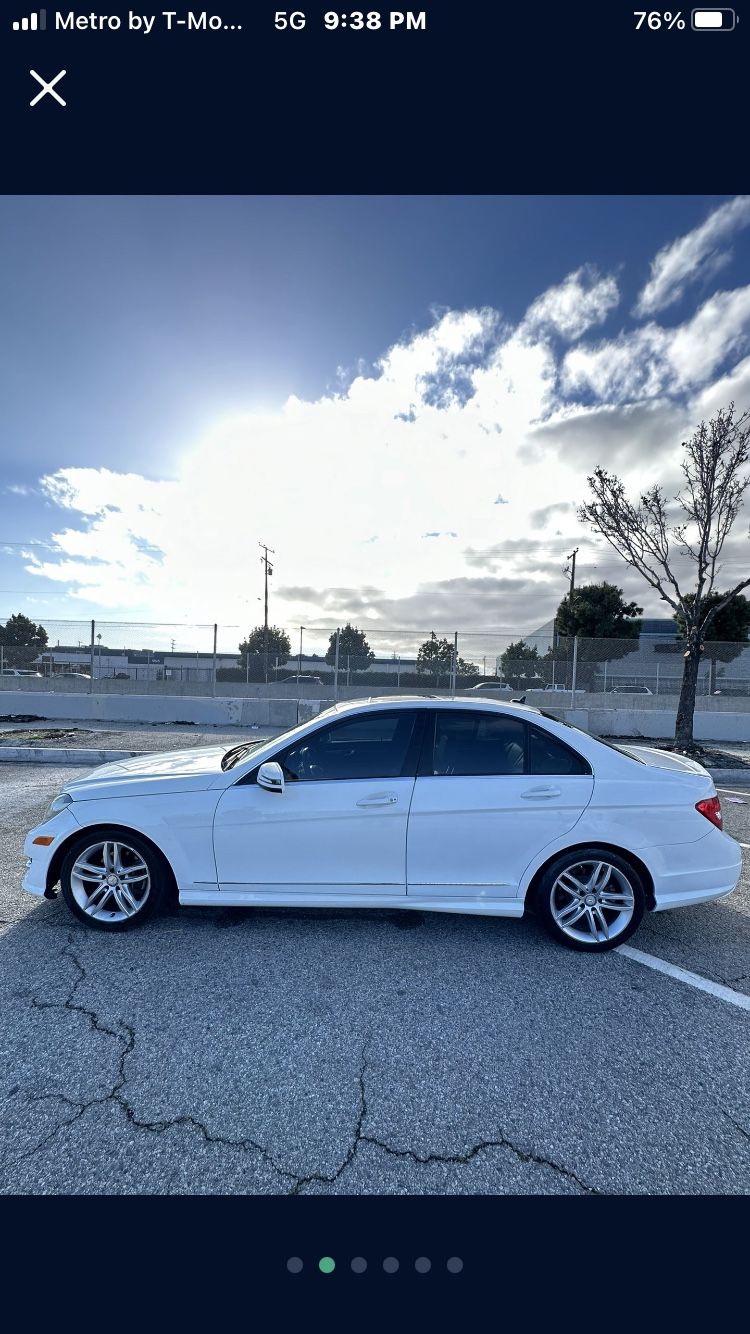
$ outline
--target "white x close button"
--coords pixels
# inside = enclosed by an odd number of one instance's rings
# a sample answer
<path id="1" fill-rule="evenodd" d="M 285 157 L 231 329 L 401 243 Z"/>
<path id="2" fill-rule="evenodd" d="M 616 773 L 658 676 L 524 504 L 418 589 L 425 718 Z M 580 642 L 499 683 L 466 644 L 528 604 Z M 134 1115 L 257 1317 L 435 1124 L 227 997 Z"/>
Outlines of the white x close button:
<path id="1" fill-rule="evenodd" d="M 60 95 L 55 90 L 55 86 L 65 75 L 67 71 L 63 69 L 49 82 L 42 78 L 36 71 L 32 69 L 29 74 L 42 86 L 42 91 L 37 94 L 30 102 L 31 107 L 35 106 L 47 93 L 56 99 L 61 106 L 65 107 L 66 103 Z"/>

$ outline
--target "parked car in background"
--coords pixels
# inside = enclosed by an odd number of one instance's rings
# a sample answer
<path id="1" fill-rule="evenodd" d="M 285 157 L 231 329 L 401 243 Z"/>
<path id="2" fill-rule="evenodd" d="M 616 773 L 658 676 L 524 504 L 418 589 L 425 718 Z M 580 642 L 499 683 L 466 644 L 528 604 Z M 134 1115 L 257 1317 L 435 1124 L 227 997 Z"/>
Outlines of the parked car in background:
<path id="1" fill-rule="evenodd" d="M 681 755 L 641 745 L 612 745 L 528 705 L 474 698 L 390 698 L 339 704 L 276 738 L 147 755 L 111 763 L 70 779 L 25 842 L 25 890 L 51 899 L 59 882 L 66 905 L 80 922 L 104 931 L 118 931 L 144 921 L 170 896 L 185 905 L 380 908 L 516 917 L 532 910 L 558 942 L 589 954 L 612 949 L 632 935 L 647 910 L 658 911 L 720 899 L 736 888 L 743 852 L 723 830 L 720 803 L 712 777 L 699 763 Z"/>
<path id="2" fill-rule="evenodd" d="M 513 687 L 499 679 L 493 678 L 467 688 L 467 693 L 497 692 L 512 693 Z"/>
<path id="3" fill-rule="evenodd" d="M 36 670 L 30 669 L 7 668 L 6 666 L 0 673 L 3 677 L 29 677 L 40 678 L 42 674 Z"/>
<path id="4" fill-rule="evenodd" d="M 653 693 L 651 689 L 645 685 L 637 685 L 618 685 L 611 688 L 607 693 L 624 694 L 631 694 L 652 695 Z"/>
<path id="5" fill-rule="evenodd" d="M 84 672 L 71 670 L 66 670 L 54 673 L 51 679 L 54 681 L 72 679 L 79 679 L 87 681 L 91 680 L 90 674 Z"/>
<path id="6" fill-rule="evenodd" d="M 323 684 L 322 678 L 314 674 L 308 673 L 299 673 L 283 679 L 278 683 L 284 685 L 291 684 Z"/>
<path id="7" fill-rule="evenodd" d="M 571 694 L 571 688 L 558 683 L 556 684 L 551 684 L 544 687 L 545 693 L 549 692 Z M 586 693 L 583 687 L 575 687 L 575 693 Z"/>

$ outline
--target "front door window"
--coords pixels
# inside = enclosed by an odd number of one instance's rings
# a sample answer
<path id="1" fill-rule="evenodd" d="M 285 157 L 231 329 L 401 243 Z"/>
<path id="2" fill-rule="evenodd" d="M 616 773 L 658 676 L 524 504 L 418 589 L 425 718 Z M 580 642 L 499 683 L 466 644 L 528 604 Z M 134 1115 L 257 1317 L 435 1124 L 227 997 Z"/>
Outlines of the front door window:
<path id="1" fill-rule="evenodd" d="M 387 713 L 360 716 L 324 727 L 304 737 L 278 758 L 288 782 L 317 782 L 398 778 L 408 776 L 407 763 L 410 757 L 410 747 L 415 727 L 416 715 L 413 711 L 400 710 Z"/>

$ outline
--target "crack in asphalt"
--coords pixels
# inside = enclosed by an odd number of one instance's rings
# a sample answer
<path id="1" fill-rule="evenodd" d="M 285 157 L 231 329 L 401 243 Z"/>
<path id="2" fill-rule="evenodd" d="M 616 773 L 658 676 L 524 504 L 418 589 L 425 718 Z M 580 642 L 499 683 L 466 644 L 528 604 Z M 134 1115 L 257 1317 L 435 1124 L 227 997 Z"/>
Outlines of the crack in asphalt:
<path id="1" fill-rule="evenodd" d="M 162 1133 L 177 1126 L 187 1126 L 202 1134 L 206 1142 L 241 1151 L 256 1151 L 280 1175 L 295 1181 L 296 1175 L 278 1165 L 268 1151 L 261 1145 L 249 1138 L 235 1140 L 215 1135 L 198 1119 L 186 1114 L 164 1120 L 149 1122 L 140 1119 L 122 1092 L 127 1082 L 125 1063 L 134 1050 L 136 1038 L 135 1029 L 124 1021 L 119 1021 L 124 1034 L 103 1023 L 95 1011 L 74 1002 L 77 987 L 87 978 L 86 970 L 72 948 L 71 935 L 61 955 L 70 959 L 78 971 L 68 996 L 61 1002 L 44 1001 L 32 996 L 31 1002 L 32 1008 L 59 1010 L 82 1015 L 88 1022 L 92 1030 L 113 1038 L 121 1044 L 117 1077 L 109 1092 L 81 1103 L 62 1094 L 43 1094 L 32 1097 L 31 1102 L 52 1100 L 62 1102 L 74 1109 L 74 1115 L 62 1121 L 33 1147 L 10 1162 L 9 1166 L 14 1166 L 34 1156 L 61 1132 L 71 1126 L 93 1107 L 113 1102 L 120 1106 L 129 1123 L 140 1129 L 154 1133 Z"/>
<path id="2" fill-rule="evenodd" d="M 367 1066 L 365 1045 L 358 1075 L 360 1105 L 353 1140 L 341 1165 L 334 1174 L 312 1173 L 305 1177 L 300 1177 L 290 1194 L 298 1195 L 304 1186 L 312 1183 L 333 1184 L 354 1160 L 360 1144 L 370 1144 L 396 1158 L 409 1160 L 420 1165 L 445 1164 L 462 1166 L 467 1164 L 483 1150 L 501 1148 L 509 1150 L 523 1163 L 533 1163 L 550 1168 L 573 1182 L 584 1194 L 602 1194 L 597 1188 L 587 1185 L 571 1170 L 548 1158 L 520 1148 L 504 1136 L 494 1140 L 482 1140 L 462 1154 L 447 1154 L 431 1153 L 423 1156 L 410 1149 L 398 1149 L 374 1136 L 363 1133 L 363 1127 L 367 1112 L 365 1081 Z"/>
<path id="3" fill-rule="evenodd" d="M 299 1195 L 307 1185 L 333 1185 L 353 1162 L 362 1144 L 369 1144 L 396 1158 L 424 1166 L 435 1164 L 466 1165 L 484 1151 L 498 1148 L 511 1151 L 519 1161 L 549 1168 L 571 1182 L 584 1194 L 599 1195 L 604 1193 L 583 1181 L 575 1172 L 552 1159 L 520 1147 L 503 1135 L 498 1138 L 479 1141 L 463 1153 L 445 1154 L 438 1153 L 420 1154 L 413 1150 L 398 1148 L 363 1131 L 367 1113 L 366 1080 L 367 1067 L 367 1042 L 363 1047 L 357 1078 L 359 1107 L 351 1142 L 339 1166 L 330 1174 L 315 1172 L 302 1175 L 278 1163 L 271 1152 L 263 1145 L 249 1137 L 234 1139 L 213 1133 L 203 1122 L 189 1114 L 152 1121 L 140 1119 L 123 1092 L 128 1082 L 126 1062 L 135 1050 L 136 1034 L 134 1027 L 119 1019 L 120 1031 L 103 1022 L 96 1011 L 75 1002 L 76 992 L 87 976 L 86 970 L 73 949 L 73 937 L 71 932 L 61 955 L 72 962 L 77 971 L 68 995 L 62 1002 L 31 998 L 32 1007 L 39 1010 L 60 1010 L 82 1016 L 93 1030 L 113 1039 L 121 1046 L 115 1082 L 106 1094 L 81 1102 L 59 1093 L 32 1095 L 29 1102 L 58 1101 L 73 1109 L 73 1115 L 61 1121 L 30 1149 L 9 1162 L 6 1166 L 14 1166 L 33 1157 L 63 1131 L 73 1125 L 93 1107 L 113 1102 L 121 1108 L 129 1124 L 148 1133 L 161 1134 L 182 1125 L 199 1133 L 207 1143 L 236 1151 L 256 1153 L 280 1178 L 291 1183 L 287 1195 Z"/>
<path id="4" fill-rule="evenodd" d="M 728 1113 L 723 1107 L 719 1107 L 719 1109 L 727 1120 L 748 1140 L 750 1141 L 750 1132 L 747 1130 Z"/>

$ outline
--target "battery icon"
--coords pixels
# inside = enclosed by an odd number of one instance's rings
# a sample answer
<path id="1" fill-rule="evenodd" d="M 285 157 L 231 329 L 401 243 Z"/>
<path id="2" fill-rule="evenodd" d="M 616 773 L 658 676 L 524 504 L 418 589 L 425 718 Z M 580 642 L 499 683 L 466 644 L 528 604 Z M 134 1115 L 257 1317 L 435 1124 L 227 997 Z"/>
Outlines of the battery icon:
<path id="1" fill-rule="evenodd" d="M 735 11 L 729 8 L 719 8 L 715 9 L 694 9 L 691 14 L 692 28 L 698 31 L 730 31 L 734 29 L 737 21 Z"/>

